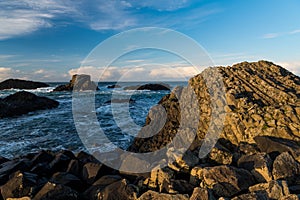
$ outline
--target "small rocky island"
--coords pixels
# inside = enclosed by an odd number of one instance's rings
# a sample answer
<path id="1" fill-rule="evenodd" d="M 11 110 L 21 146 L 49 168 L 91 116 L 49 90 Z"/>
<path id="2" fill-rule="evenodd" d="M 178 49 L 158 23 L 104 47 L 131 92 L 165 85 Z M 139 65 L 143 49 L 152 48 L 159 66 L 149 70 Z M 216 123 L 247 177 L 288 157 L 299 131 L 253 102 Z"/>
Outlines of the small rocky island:
<path id="1" fill-rule="evenodd" d="M 0 90 L 9 89 L 35 89 L 45 87 L 49 87 L 49 85 L 45 83 L 39 82 L 29 81 L 25 80 L 13 79 L 9 79 L 2 82 L 0 82 Z"/>
<path id="2" fill-rule="evenodd" d="M 34 94 L 24 91 L 22 91 L 8 96 L 2 99 L 0 99 L 0 119 L 3 118 L 17 116 L 29 113 L 34 111 L 41 110 L 49 109 L 58 107 L 59 103 L 57 101 L 50 99 L 46 97 L 40 97 Z"/>
<path id="3" fill-rule="evenodd" d="M 273 63 L 264 61 L 250 63 L 244 62 L 228 67 L 209 68 L 191 79 L 187 88 L 176 88 L 158 103 L 166 109 L 167 120 L 163 128 L 154 136 L 146 138 L 136 138 L 127 151 L 138 153 L 152 152 L 169 145 L 165 153 L 168 159 L 174 157 L 174 162 L 160 161 L 168 163 L 166 167 L 160 168 L 160 163 L 149 163 L 145 160 L 134 160 L 133 165 L 141 163 L 146 166 L 158 166 L 150 172 L 142 174 L 129 174 L 106 166 L 87 153 L 81 152 L 75 155 L 71 152 L 66 150 L 59 152 L 43 151 L 26 155 L 12 160 L 0 157 L 0 191 L 3 199 L 16 198 L 40 200 L 44 199 L 93 200 L 137 200 L 166 200 L 170 199 L 183 200 L 199 200 L 222 199 L 247 200 L 252 199 L 265 200 L 269 199 L 288 200 L 299 199 L 300 187 L 300 78 L 283 68 Z M 206 156 L 199 158 L 200 149 L 210 126 L 216 126 L 221 122 L 217 120 L 211 121 L 212 109 L 210 105 L 219 93 L 209 93 L 204 77 L 213 78 L 217 70 L 222 76 L 225 89 L 225 97 L 214 102 L 217 107 L 224 108 L 224 112 L 219 114 L 225 115 L 224 125 L 219 138 L 217 142 Z M 182 156 L 177 156 L 176 152 L 180 151 L 180 142 L 170 145 L 177 132 L 183 133 L 182 142 L 189 138 L 183 137 L 191 132 L 196 134 L 192 143 Z M 195 108 L 179 104 L 182 97 L 186 102 L 198 101 L 200 117 L 196 119 L 200 125 L 193 129 L 189 127 L 189 123 L 179 124 L 183 116 L 188 122 L 196 117 Z M 152 108 L 146 120 L 146 125 L 155 124 L 161 120 L 160 115 L 155 114 L 156 107 Z M 138 133 L 142 135 L 151 130 L 146 126 Z M 189 87 L 196 95 L 196 99 L 191 101 Z M 212 84 L 213 90 L 220 85 Z"/>
<path id="4" fill-rule="evenodd" d="M 79 91 L 88 91 L 86 90 L 92 91 L 99 90 L 98 86 L 93 82 L 91 81 L 91 77 L 90 75 L 80 74 L 76 74 L 72 76 L 72 78 L 69 83 L 65 85 L 61 85 L 57 87 L 53 90 L 54 92 L 67 91 L 74 91 L 72 90 Z"/>
<path id="5" fill-rule="evenodd" d="M 157 84 L 151 83 L 147 84 L 141 85 L 131 86 L 124 87 L 124 90 L 149 90 L 154 91 L 165 90 L 170 91 L 170 86 L 169 86 L 166 84 L 161 84 L 155 83 Z"/>

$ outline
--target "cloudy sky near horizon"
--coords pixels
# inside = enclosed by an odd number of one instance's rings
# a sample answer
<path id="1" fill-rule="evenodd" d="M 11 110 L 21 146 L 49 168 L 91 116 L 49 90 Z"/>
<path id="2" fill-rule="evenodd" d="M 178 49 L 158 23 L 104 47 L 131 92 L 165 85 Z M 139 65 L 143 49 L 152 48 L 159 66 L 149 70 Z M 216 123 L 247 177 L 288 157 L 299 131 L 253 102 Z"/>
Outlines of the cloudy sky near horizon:
<path id="1" fill-rule="evenodd" d="M 300 0 L 253 0 L 249 1 L 233 0 L 218 0 L 214 1 L 202 0 L 166 0 L 162 1 L 144 0 L 79 0 L 75 1 L 69 0 L 62 1 L 58 0 L 9 0 L 11 1 L 0 1 L 0 81 L 9 78 L 18 78 L 42 81 L 68 81 L 71 74 L 79 72 L 92 73 L 96 70 L 104 70 L 101 62 L 96 66 L 83 61 L 97 45 L 114 35 L 133 28 L 150 27 L 168 28 L 183 33 L 200 44 L 211 58 L 215 65 L 231 65 L 238 62 L 247 61 L 270 60 L 287 68 L 300 76 Z M 131 76 L 138 77 L 145 75 L 151 79 L 160 75 L 161 78 L 170 79 L 174 78 L 174 70 L 180 71 L 181 76 L 189 77 L 198 72 L 187 63 L 174 57 L 145 51 L 129 56 L 121 61 L 115 62 L 111 68 L 104 73 L 108 81 L 126 74 L 126 70 L 134 65 Z M 111 47 L 108 51 L 113 51 L 118 45 Z M 174 44 L 179 43 L 175 39 Z"/>

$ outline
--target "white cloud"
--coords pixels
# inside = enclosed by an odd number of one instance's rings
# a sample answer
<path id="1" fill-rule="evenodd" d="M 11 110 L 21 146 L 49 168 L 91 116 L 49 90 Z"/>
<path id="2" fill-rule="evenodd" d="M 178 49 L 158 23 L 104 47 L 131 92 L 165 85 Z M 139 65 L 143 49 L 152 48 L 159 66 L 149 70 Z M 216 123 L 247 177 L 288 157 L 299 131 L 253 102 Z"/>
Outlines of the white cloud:
<path id="1" fill-rule="evenodd" d="M 43 69 L 39 69 L 35 71 L 33 70 L 29 71 L 19 70 L 11 68 L 5 67 L 0 67 L 0 81 L 3 81 L 7 79 L 12 78 L 27 80 L 44 81 L 42 82 L 59 81 L 66 80 L 69 78 L 68 74 L 62 74 L 55 72 L 57 71 Z"/>
<path id="2" fill-rule="evenodd" d="M 27 34 L 37 30 L 43 27 L 51 27 L 51 21 L 57 14 L 62 13 L 69 12 L 71 11 L 69 7 L 58 1 L 50 0 L 42 0 L 38 1 L 28 0 L 14 0 L 12 1 L 1 1 L 0 4 L 0 39 L 5 39 L 20 35 Z"/>
<path id="3" fill-rule="evenodd" d="M 280 36 L 282 34 L 276 33 L 269 33 L 262 36 L 264 37 L 262 38 L 266 39 L 270 39 L 275 38 Z"/>
<path id="4" fill-rule="evenodd" d="M 105 68 L 103 67 L 85 66 L 75 69 L 71 69 L 69 72 L 70 77 L 75 74 L 87 74 L 91 75 L 92 79 L 95 81 L 153 81 L 176 80 L 186 80 L 191 77 L 199 73 L 198 69 L 191 66 L 180 66 L 178 65 L 174 67 L 173 66 L 159 65 L 146 65 L 148 66 L 125 67 L 111 67 Z"/>
<path id="5" fill-rule="evenodd" d="M 293 35 L 298 34 L 300 33 L 300 29 L 295 29 L 297 30 L 288 31 L 290 32 L 273 33 L 269 33 L 262 36 L 262 38 L 267 39 L 271 39 L 280 37 L 289 35 Z"/>
<path id="6" fill-rule="evenodd" d="M 275 63 L 285 68 L 295 74 L 299 76 L 300 76 L 300 61 L 285 61 L 281 62 Z"/>
<path id="7" fill-rule="evenodd" d="M 171 12 L 191 5 L 193 1 L 181 0 L 176 0 L 154 1 L 147 0 L 143 1 L 137 0 L 126 1 L 98 0 L 92 0 L 88 1 L 80 0 L 75 1 L 69 0 L 60 1 L 58 0 L 10 0 L 10 1 L 0 1 L 0 40 L 31 33 L 39 29 L 53 26 L 56 23 L 79 23 L 84 24 L 90 28 L 97 31 L 116 30 L 122 30 L 133 27 L 146 26 L 155 26 L 172 27 L 176 25 L 183 25 L 189 23 L 197 24 L 207 16 L 216 12 L 216 10 L 208 7 L 197 7 L 185 13 L 181 13 L 181 19 L 179 22 L 177 13 Z M 140 10 L 146 8 L 165 13 L 156 17 L 155 15 L 145 13 Z M 60 19 L 55 21 L 53 19 Z"/>

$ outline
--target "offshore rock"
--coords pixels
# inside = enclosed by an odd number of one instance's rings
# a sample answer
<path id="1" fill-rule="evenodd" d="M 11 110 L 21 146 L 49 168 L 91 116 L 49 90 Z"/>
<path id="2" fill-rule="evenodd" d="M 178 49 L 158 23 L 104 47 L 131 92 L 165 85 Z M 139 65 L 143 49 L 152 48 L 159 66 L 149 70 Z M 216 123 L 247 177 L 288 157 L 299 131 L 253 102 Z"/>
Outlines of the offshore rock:
<path id="1" fill-rule="evenodd" d="M 17 116 L 29 113 L 34 111 L 41 110 L 49 109 L 58 107 L 59 103 L 57 101 L 50 99 L 46 97 L 40 97 L 34 94 L 28 92 L 22 91 L 21 91 L 6 97 L 2 99 L 0 99 L 0 118 L 8 117 Z"/>
<path id="2" fill-rule="evenodd" d="M 99 90 L 98 86 L 93 82 L 92 83 L 90 75 L 80 74 L 75 74 L 77 75 L 73 75 L 72 78 L 69 83 L 65 85 L 61 85 L 57 87 L 53 90 L 54 92 L 67 91 L 92 91 Z"/>
<path id="3" fill-rule="evenodd" d="M 9 89 L 35 89 L 45 87 L 49 87 L 49 85 L 45 83 L 39 82 L 29 81 L 25 80 L 13 79 L 9 79 L 2 82 L 0 82 L 0 90 Z"/>

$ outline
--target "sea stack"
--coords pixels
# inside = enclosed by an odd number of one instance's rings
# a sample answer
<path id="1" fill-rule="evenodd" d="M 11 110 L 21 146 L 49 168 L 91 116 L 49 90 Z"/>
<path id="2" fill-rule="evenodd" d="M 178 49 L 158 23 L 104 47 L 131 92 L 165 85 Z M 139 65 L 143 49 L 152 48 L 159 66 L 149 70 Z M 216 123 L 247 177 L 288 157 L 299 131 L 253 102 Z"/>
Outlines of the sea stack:
<path id="1" fill-rule="evenodd" d="M 72 78 L 69 83 L 65 85 L 61 85 L 57 87 L 53 90 L 54 92 L 65 91 L 88 91 L 99 90 L 99 89 L 95 83 L 91 81 L 91 77 L 90 75 L 82 74 L 76 74 L 72 76 Z"/>

